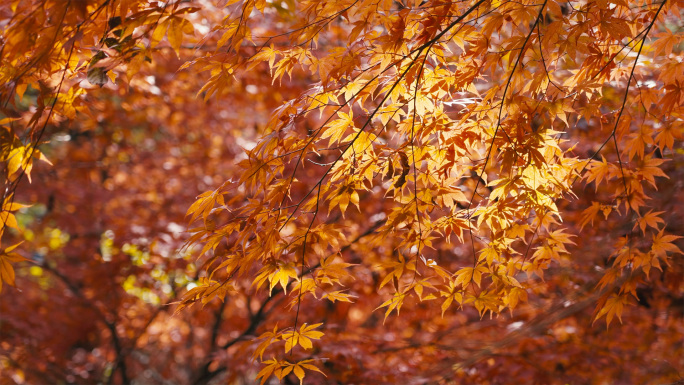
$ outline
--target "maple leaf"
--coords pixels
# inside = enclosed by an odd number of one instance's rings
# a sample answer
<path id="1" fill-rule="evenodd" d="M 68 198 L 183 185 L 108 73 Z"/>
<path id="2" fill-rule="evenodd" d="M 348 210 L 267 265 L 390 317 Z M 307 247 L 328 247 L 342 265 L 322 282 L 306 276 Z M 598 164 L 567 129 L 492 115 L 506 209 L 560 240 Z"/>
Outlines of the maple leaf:
<path id="1" fill-rule="evenodd" d="M 320 262 L 320 266 L 316 271 L 316 279 L 318 283 L 331 285 L 335 284 L 339 284 L 342 278 L 351 277 L 350 273 L 345 269 L 355 265 L 343 262 L 335 262 L 337 255 L 331 255 L 328 257 L 322 258 Z"/>
<path id="2" fill-rule="evenodd" d="M 319 339 L 325 334 L 321 332 L 314 330 L 322 325 L 321 323 L 310 325 L 304 323 L 298 331 L 282 332 L 282 338 L 285 342 L 285 351 L 286 353 L 293 349 L 298 344 L 305 349 L 311 349 L 313 346 L 311 339 Z"/>
<path id="3" fill-rule="evenodd" d="M 15 216 L 12 212 L 21 209 L 19 208 L 30 207 L 27 205 L 25 205 L 14 202 L 11 196 L 8 196 L 3 203 L 2 208 L 0 212 L 0 223 L 2 227 L 0 227 L 0 236 L 4 231 L 5 227 L 10 227 L 19 230 L 19 226 Z"/>
<path id="4" fill-rule="evenodd" d="M 607 177 L 611 177 L 615 173 L 614 166 L 608 163 L 605 158 L 601 156 L 603 162 L 592 161 L 590 164 L 586 178 L 587 178 L 587 183 L 592 183 L 590 182 L 595 181 L 596 188 L 598 191 L 598 187 L 602 180 Z"/>
<path id="5" fill-rule="evenodd" d="M 666 55 L 672 52 L 674 46 L 680 43 L 682 39 L 682 34 L 675 34 L 668 29 L 666 29 L 662 32 L 653 35 L 658 38 L 653 42 L 652 47 L 654 50 L 653 56 L 657 56 L 662 55 Z"/>
<path id="6" fill-rule="evenodd" d="M 253 354 L 252 359 L 254 360 L 258 355 L 259 360 L 263 360 L 263 355 L 266 349 L 272 344 L 280 339 L 281 335 L 278 331 L 278 328 L 276 324 L 272 332 L 266 332 L 259 336 L 258 339 L 263 341 L 258 345 Z"/>
<path id="7" fill-rule="evenodd" d="M 294 265 L 290 263 L 286 263 L 281 265 L 277 268 L 272 273 L 268 275 L 268 279 L 270 283 L 269 290 L 269 295 L 271 294 L 274 287 L 278 284 L 280 284 L 282 288 L 284 293 L 287 293 L 287 287 L 289 283 L 290 278 L 299 281 L 298 273 L 295 269 Z"/>
<path id="8" fill-rule="evenodd" d="M 398 254 L 398 261 L 388 262 L 380 265 L 380 267 L 390 268 L 393 270 L 388 274 L 386 275 L 379 285 L 378 290 L 379 290 L 390 282 L 394 282 L 395 291 L 399 291 L 399 281 L 403 275 L 405 270 L 414 271 L 415 269 L 415 260 L 407 260 L 402 254 Z"/>
<path id="9" fill-rule="evenodd" d="M 331 138 L 329 140 L 329 146 L 332 146 L 339 141 L 349 128 L 354 128 L 353 115 L 351 111 L 349 114 L 343 112 L 339 112 L 340 119 L 335 120 L 329 124 L 326 130 L 321 134 L 321 139 Z"/>
<path id="10" fill-rule="evenodd" d="M 309 364 L 314 360 L 311 359 L 300 361 L 292 365 L 292 371 L 295 375 L 300 381 L 300 385 L 303 384 L 303 380 L 305 376 L 305 372 L 304 369 L 306 369 L 318 372 L 325 376 L 325 374 L 313 364 Z"/>
<path id="11" fill-rule="evenodd" d="M 329 292 L 325 294 L 324 294 L 322 298 L 327 299 L 334 303 L 335 301 L 350 302 L 354 302 L 350 299 L 354 297 L 350 295 L 339 291 L 332 291 L 334 292 Z"/>
<path id="12" fill-rule="evenodd" d="M 642 231 L 645 235 L 646 228 L 650 227 L 658 231 L 658 224 L 660 223 L 664 224 L 666 222 L 658 215 L 665 213 L 662 211 L 654 212 L 651 210 L 638 219 L 634 226 L 634 230 L 638 226 Z"/>
<path id="13" fill-rule="evenodd" d="M 16 253 L 12 251 L 18 247 L 21 243 L 14 245 L 6 248 L 0 252 L 0 294 L 2 291 L 3 282 L 11 286 L 15 286 L 15 273 L 11 263 L 14 263 L 22 261 L 28 261 L 27 259 Z"/>
<path id="14" fill-rule="evenodd" d="M 598 312 L 594 318 L 594 322 L 600 318 L 605 315 L 606 317 L 606 326 L 608 327 L 612 320 L 616 315 L 622 324 L 621 316 L 623 311 L 624 306 L 628 303 L 628 296 L 624 294 L 620 295 L 615 294 L 611 294 L 605 301 L 602 306 L 598 307 Z"/>
<path id="15" fill-rule="evenodd" d="M 662 151 L 668 148 L 672 151 L 675 141 L 675 128 L 671 125 L 666 125 L 661 128 L 655 138 L 655 142 Z"/>
<path id="16" fill-rule="evenodd" d="M 454 281 L 450 281 L 448 285 L 445 290 L 440 290 L 440 295 L 447 298 L 444 301 L 441 306 L 442 314 L 442 318 L 445 312 L 450 306 L 454 300 L 461 304 L 463 303 L 463 296 L 462 292 L 458 290 L 461 286 L 457 285 Z"/>
<path id="17" fill-rule="evenodd" d="M 52 166 L 52 164 L 43 154 L 43 153 L 34 146 L 17 146 L 11 150 L 7 157 L 7 171 L 9 178 L 16 179 L 20 171 L 24 173 L 31 183 L 31 174 L 33 167 L 33 159 L 36 158 Z"/>
<path id="18" fill-rule="evenodd" d="M 653 242 L 651 250 L 656 256 L 665 256 L 667 252 L 672 253 L 682 254 L 682 251 L 675 245 L 672 242 L 682 238 L 682 236 L 668 235 L 664 235 L 664 229 L 661 229 L 658 234 L 653 236 Z"/>
<path id="19" fill-rule="evenodd" d="M 472 282 L 479 286 L 481 285 L 481 278 L 483 273 L 487 273 L 487 269 L 484 265 L 479 265 L 475 267 L 469 267 L 463 268 L 459 270 L 455 273 L 456 278 L 453 285 L 457 286 L 460 285 L 465 287 Z"/>
<path id="20" fill-rule="evenodd" d="M 262 363 L 267 365 L 259 371 L 256 376 L 257 381 L 261 377 L 261 385 L 263 385 L 266 381 L 272 374 L 277 373 L 277 375 L 283 372 L 279 370 L 288 362 L 286 361 L 279 361 L 274 358 L 266 361 L 262 361 Z M 277 377 L 280 379 L 283 377 L 279 376 Z"/>
<path id="21" fill-rule="evenodd" d="M 405 293 L 396 292 L 391 298 L 384 302 L 374 310 L 382 309 L 381 308 L 387 307 L 384 318 L 383 323 L 385 322 L 387 318 L 391 313 L 392 311 L 396 310 L 398 315 L 404 302 L 404 300 L 407 294 Z"/>

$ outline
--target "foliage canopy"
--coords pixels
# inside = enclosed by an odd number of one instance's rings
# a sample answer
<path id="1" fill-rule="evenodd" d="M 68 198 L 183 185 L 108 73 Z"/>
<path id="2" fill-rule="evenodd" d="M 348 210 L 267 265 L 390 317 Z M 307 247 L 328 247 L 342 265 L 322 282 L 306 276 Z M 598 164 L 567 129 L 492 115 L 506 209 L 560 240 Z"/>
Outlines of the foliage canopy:
<path id="1" fill-rule="evenodd" d="M 86 383 L 195 383 L 284 380 L 288 383 L 502 383 L 679 382 L 684 374 L 684 301 L 681 209 L 684 59 L 682 1 L 544 1 L 244 0 L 16 0 L 0 3 L 2 197 L 0 263 L 0 366 L 7 374 L 0 383 L 55 381 Z M 628 365 L 635 354 L 648 364 Z"/>

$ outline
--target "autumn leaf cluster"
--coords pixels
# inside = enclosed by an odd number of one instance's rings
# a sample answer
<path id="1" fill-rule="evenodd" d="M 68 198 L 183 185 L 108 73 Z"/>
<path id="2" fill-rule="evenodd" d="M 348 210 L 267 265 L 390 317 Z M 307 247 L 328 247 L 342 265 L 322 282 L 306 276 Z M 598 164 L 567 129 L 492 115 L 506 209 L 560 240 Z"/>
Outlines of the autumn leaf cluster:
<path id="1" fill-rule="evenodd" d="M 125 384 L 146 366 L 133 355 L 148 340 L 178 355 L 180 341 L 152 338 L 156 320 L 172 320 L 188 342 L 194 335 L 209 352 L 192 377 L 167 369 L 157 375 L 205 384 L 220 376 L 266 381 L 396 383 L 399 379 L 480 382 L 515 381 L 558 383 L 611 379 L 610 369 L 599 375 L 582 355 L 601 346 L 608 350 L 614 328 L 629 328 L 620 346 L 629 351 L 629 339 L 655 327 L 660 337 L 643 336 L 645 346 L 662 346 L 654 361 L 677 355 L 676 337 L 683 329 L 681 182 L 683 118 L 681 1 L 386 1 L 382 0 L 300 1 L 229 0 L 223 1 L 43 0 L 2 4 L 2 169 L 5 185 L 1 215 L 3 242 L 0 266 L 1 283 L 15 285 L 15 266 L 32 265 L 36 298 L 62 284 L 109 330 L 96 341 L 110 341 L 114 364 L 98 376 Z M 681 360 L 656 373 L 632 368 L 624 381 L 653 377 L 670 381 L 682 372 Z M 190 329 L 206 313 L 215 314 L 215 322 L 197 336 Z M 28 352 L 2 347 L 7 369 Z M 104 283 L 100 289 L 82 289 L 91 270 Z M 69 270 L 70 260 L 87 259 L 88 270 Z M 125 308 L 150 321 L 125 323 Z M 26 316 L 17 315 L 12 330 L 18 337 Z M 460 346 L 458 340 L 471 335 L 476 344 Z M 91 199 L 95 212 L 76 202 Z M 51 225 L 45 239 L 34 234 Z M 107 278 L 102 266 L 117 266 Z"/>

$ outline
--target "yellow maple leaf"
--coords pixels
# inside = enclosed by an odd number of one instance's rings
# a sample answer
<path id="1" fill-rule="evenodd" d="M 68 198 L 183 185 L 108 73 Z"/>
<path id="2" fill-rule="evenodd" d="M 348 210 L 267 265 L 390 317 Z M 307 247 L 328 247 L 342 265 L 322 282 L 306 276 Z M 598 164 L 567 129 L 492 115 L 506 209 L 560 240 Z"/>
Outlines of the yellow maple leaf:
<path id="1" fill-rule="evenodd" d="M 0 292 L 2 292 L 3 282 L 7 283 L 11 286 L 15 286 L 15 275 L 14 270 L 11 264 L 12 263 L 23 261 L 27 261 L 27 259 L 12 251 L 22 243 L 20 243 L 9 247 L 0 252 Z"/>
<path id="2" fill-rule="evenodd" d="M 601 307 L 594 320 L 594 322 L 600 318 L 604 315 L 606 315 L 607 328 L 613 319 L 616 315 L 622 324 L 621 316 L 623 311 L 624 305 L 628 304 L 628 296 L 625 294 L 622 295 L 612 294 L 605 302 Z"/>

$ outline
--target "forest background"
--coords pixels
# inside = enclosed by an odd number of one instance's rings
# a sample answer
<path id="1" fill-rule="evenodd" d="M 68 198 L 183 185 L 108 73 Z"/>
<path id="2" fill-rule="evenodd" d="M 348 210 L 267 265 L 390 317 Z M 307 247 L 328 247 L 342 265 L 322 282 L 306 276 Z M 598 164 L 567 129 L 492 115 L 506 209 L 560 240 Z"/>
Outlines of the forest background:
<path id="1" fill-rule="evenodd" d="M 7 0 L 0 2 L 0 173 L 3 183 L 0 218 L 0 384 L 205 384 L 292 383 L 663 384 L 684 383 L 684 362 L 683 155 L 684 18 L 681 1 L 544 1 L 240 0 Z"/>

